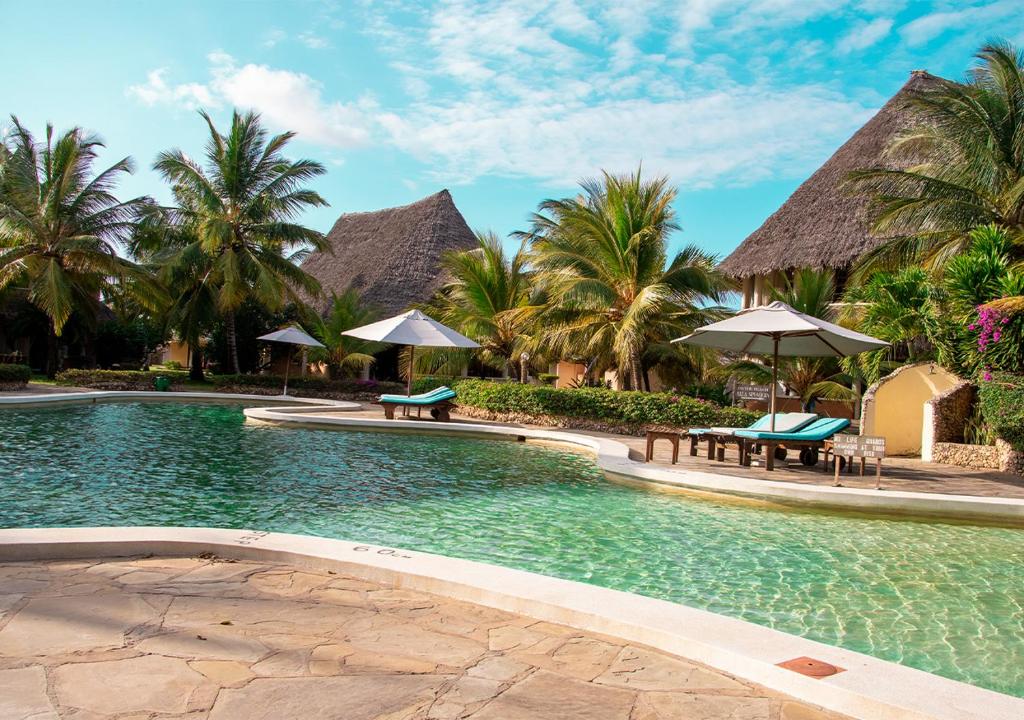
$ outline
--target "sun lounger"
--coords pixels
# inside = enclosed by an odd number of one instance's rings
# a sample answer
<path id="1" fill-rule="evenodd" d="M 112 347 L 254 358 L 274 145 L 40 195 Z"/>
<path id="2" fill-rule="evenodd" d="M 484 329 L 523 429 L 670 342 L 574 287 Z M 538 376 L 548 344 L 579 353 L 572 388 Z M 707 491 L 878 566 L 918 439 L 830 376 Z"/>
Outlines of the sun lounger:
<path id="1" fill-rule="evenodd" d="M 823 447 L 824 441 L 850 425 L 850 420 L 843 418 L 821 418 L 795 432 L 775 432 L 751 430 L 736 430 L 735 435 L 740 441 L 741 462 L 745 465 L 750 465 L 750 451 L 756 446 L 760 446 L 763 450 L 765 458 L 765 468 L 770 471 L 774 469 L 775 449 L 780 446 L 789 449 L 801 448 L 801 463 L 810 466 L 816 465 L 818 458 L 818 450 Z"/>
<path id="2" fill-rule="evenodd" d="M 707 456 L 708 460 L 715 459 L 717 446 L 719 460 L 724 460 L 724 446 L 731 441 L 736 441 L 735 433 L 740 430 L 760 431 L 770 428 L 771 414 L 766 414 L 746 428 L 722 427 L 700 428 L 693 428 L 688 431 L 690 438 L 690 456 L 696 456 L 698 451 L 698 443 L 703 440 L 708 443 Z M 791 432 L 799 429 L 809 424 L 818 418 L 817 414 L 809 413 L 777 413 L 775 423 L 776 431 Z"/>
<path id="3" fill-rule="evenodd" d="M 433 418 L 442 421 L 450 421 L 450 408 L 455 404 L 451 401 L 456 397 L 456 392 L 446 386 L 442 386 L 427 393 L 410 396 L 385 394 L 380 396 L 378 401 L 384 409 L 386 418 L 393 419 L 396 406 L 406 408 L 406 415 L 409 408 L 415 407 L 417 411 L 417 417 L 421 417 L 422 409 L 427 408 Z"/>

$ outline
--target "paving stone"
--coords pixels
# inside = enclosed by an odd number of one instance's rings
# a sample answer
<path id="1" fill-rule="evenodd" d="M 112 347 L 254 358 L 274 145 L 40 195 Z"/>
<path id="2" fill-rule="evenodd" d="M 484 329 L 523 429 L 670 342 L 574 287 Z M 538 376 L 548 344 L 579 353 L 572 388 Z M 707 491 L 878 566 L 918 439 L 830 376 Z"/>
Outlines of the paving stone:
<path id="1" fill-rule="evenodd" d="M 213 582 L 231 580 L 237 580 L 265 568 L 265 566 L 257 564 L 242 562 L 214 562 L 197 567 L 179 576 L 177 580 L 184 583 L 192 583 Z"/>
<path id="2" fill-rule="evenodd" d="M 394 676 L 390 675 L 363 675 L 314 678 L 268 679 L 256 679 L 243 688 L 222 690 L 210 714 L 210 720 L 281 720 L 285 718 L 301 718 L 305 720 L 372 720 L 413 707 L 420 707 L 431 701 L 435 692 L 447 678 L 443 676 L 427 675 Z"/>
<path id="3" fill-rule="evenodd" d="M 12 720 L 58 720 L 58 715 L 47 696 L 47 683 L 44 669 L 39 665 L 14 669 L 0 670 L 0 718 L 8 718 Z"/>
<path id="4" fill-rule="evenodd" d="M 208 681 L 203 675 L 191 669 L 184 660 L 151 655 L 117 661 L 65 664 L 54 670 L 56 695 L 61 705 L 80 708 L 93 712 L 111 714 L 134 712 L 183 713 L 188 711 L 188 698 Z"/>
<path id="5" fill-rule="evenodd" d="M 2 594 L 0 597 L 0 622 L 13 609 L 15 605 L 19 603 L 25 596 L 22 594 Z"/>
<path id="6" fill-rule="evenodd" d="M 382 629 L 376 628 L 351 632 L 344 639 L 356 648 L 387 654 L 404 656 L 435 663 L 464 667 L 484 654 L 485 648 L 480 644 L 468 639 L 434 632 L 409 623 L 400 623 L 396 622 Z"/>
<path id="7" fill-rule="evenodd" d="M 354 653 L 355 649 L 349 645 L 332 643 L 315 647 L 311 652 L 308 664 L 309 674 L 321 676 L 340 674 L 346 658 Z"/>
<path id="8" fill-rule="evenodd" d="M 532 646 L 550 637 L 539 631 L 510 625 L 490 629 L 489 634 L 489 649 L 501 651 Z"/>
<path id="9" fill-rule="evenodd" d="M 809 706 L 796 702 L 787 700 L 782 703 L 780 714 L 780 720 L 829 720 L 835 716 L 827 711 Z"/>
<path id="10" fill-rule="evenodd" d="M 643 649 L 630 646 L 620 652 L 608 670 L 595 679 L 595 683 L 646 691 L 696 690 L 701 689 L 746 691 L 747 686 L 723 674 L 711 671 L 689 662 Z"/>
<path id="11" fill-rule="evenodd" d="M 50 597 L 31 599 L 0 631 L 0 655 L 25 656 L 53 655 L 104 647 L 119 647 L 124 643 L 125 635 L 131 628 L 156 617 L 154 609 L 139 596 L 119 593 L 69 597 Z"/>
<path id="12" fill-rule="evenodd" d="M 227 660 L 197 660 L 188 663 L 191 668 L 199 672 L 216 684 L 225 687 L 229 687 L 243 684 L 255 676 L 248 666 L 240 662 Z"/>
<path id="13" fill-rule="evenodd" d="M 772 701 L 767 698 L 693 694 L 685 693 L 647 693 L 639 698 L 632 720 L 772 720 Z"/>
<path id="14" fill-rule="evenodd" d="M 363 607 L 367 605 L 368 601 L 366 593 L 363 591 L 332 587 L 315 589 L 310 592 L 310 598 L 323 602 L 334 604 L 347 605 Z"/>
<path id="15" fill-rule="evenodd" d="M 239 632 L 227 627 L 212 626 L 198 632 L 194 629 L 178 631 L 149 638 L 138 644 L 138 649 L 143 652 L 188 658 L 207 658 L 255 662 L 270 654 L 271 650 L 258 639 L 244 636 Z"/>
<path id="16" fill-rule="evenodd" d="M 144 584 L 153 585 L 164 583 L 174 576 L 178 571 L 172 571 L 162 572 L 151 570 L 138 570 L 121 575 L 117 579 L 118 582 L 125 585 L 140 585 Z"/>
<path id="17" fill-rule="evenodd" d="M 472 715 L 473 720 L 572 720 L 628 720 L 635 698 L 634 693 L 624 690 L 610 688 L 570 679 L 545 671 L 538 671 L 510 688 Z"/>
<path id="18" fill-rule="evenodd" d="M 329 580 L 329 576 L 303 572 L 296 572 L 278 571 L 257 573 L 248 578 L 248 583 L 266 593 L 281 596 L 301 596 L 308 595 L 310 590 L 322 586 Z"/>
<path id="19" fill-rule="evenodd" d="M 253 673 L 259 676 L 268 677 L 289 677 L 305 675 L 308 673 L 308 662 L 311 653 L 311 649 L 293 649 L 278 652 L 251 666 Z"/>
<path id="20" fill-rule="evenodd" d="M 234 625 L 250 625 L 261 634 L 299 633 L 303 634 L 330 633 L 346 620 L 363 617 L 372 617 L 373 613 L 361 609 L 299 602 L 283 599 L 266 599 L 199 597 L 175 597 L 166 615 L 165 624 L 174 627 L 204 627 L 229 621 Z"/>
<path id="21" fill-rule="evenodd" d="M 592 680 L 606 671 L 621 650 L 621 646 L 586 638 L 572 638 L 565 640 L 558 638 L 559 647 L 550 654 L 535 653 L 544 643 L 539 643 L 526 652 L 517 653 L 513 656 L 518 660 L 571 677 L 588 681 Z"/>
<path id="22" fill-rule="evenodd" d="M 387 672 L 398 673 L 428 674 L 437 671 L 437 664 L 429 660 L 423 660 L 401 655 L 391 655 L 372 650 L 357 650 L 345 658 L 345 674 L 361 674 Z"/>
<path id="23" fill-rule="evenodd" d="M 483 659 L 479 663 L 468 670 L 467 674 L 474 677 L 480 677 L 503 682 L 507 682 L 520 675 L 532 666 L 506 656 L 495 656 Z"/>

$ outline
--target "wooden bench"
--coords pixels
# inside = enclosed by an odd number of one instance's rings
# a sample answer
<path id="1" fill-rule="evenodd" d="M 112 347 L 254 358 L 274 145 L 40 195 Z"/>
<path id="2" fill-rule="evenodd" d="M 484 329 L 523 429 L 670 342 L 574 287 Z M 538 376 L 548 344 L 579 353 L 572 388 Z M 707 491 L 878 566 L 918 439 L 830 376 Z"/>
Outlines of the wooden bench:
<path id="1" fill-rule="evenodd" d="M 672 445 L 672 464 L 678 463 L 680 437 L 679 433 L 674 432 L 647 430 L 646 435 L 646 452 L 645 459 L 647 463 L 653 459 L 654 445 L 655 440 L 663 439 L 669 440 Z"/>

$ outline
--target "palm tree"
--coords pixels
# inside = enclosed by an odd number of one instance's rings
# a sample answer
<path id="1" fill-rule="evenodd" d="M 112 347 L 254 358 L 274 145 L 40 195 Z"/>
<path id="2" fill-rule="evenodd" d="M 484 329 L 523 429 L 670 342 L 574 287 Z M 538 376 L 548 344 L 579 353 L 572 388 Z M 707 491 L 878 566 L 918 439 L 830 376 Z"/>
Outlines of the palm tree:
<path id="1" fill-rule="evenodd" d="M 102 144 L 99 138 L 75 127 L 56 138 L 52 125 L 47 125 L 45 142 L 40 142 L 12 115 L 13 129 L 7 141 L 0 144 L 0 290 L 16 284 L 25 288 L 28 300 L 49 318 L 46 372 L 51 378 L 59 370 L 58 341 L 73 312 L 88 327 L 95 324 L 102 295 L 116 282 L 131 282 L 139 297 L 153 299 L 156 289 L 138 266 L 116 254 L 133 231 L 138 213 L 145 204 L 143 197 L 121 202 L 112 194 L 119 178 L 133 171 L 131 158 L 125 158 L 95 175 L 92 170 Z"/>
<path id="2" fill-rule="evenodd" d="M 500 240 L 493 232 L 477 233 L 478 247 L 468 251 L 447 253 L 442 259 L 442 266 L 452 278 L 440 291 L 433 304 L 440 320 L 477 342 L 481 347 L 479 354 L 484 363 L 500 368 L 506 377 L 515 356 L 524 349 L 523 343 L 525 336 L 524 315 L 517 312 L 528 304 L 531 292 L 530 278 L 526 268 L 526 253 L 524 244 L 510 257 L 506 255 Z"/>
<path id="3" fill-rule="evenodd" d="M 271 311 L 280 309 L 287 301 L 302 303 L 301 293 L 319 294 L 320 285 L 288 256 L 294 249 L 323 249 L 326 244 L 323 234 L 291 221 L 306 208 L 328 205 L 317 192 L 304 187 L 305 183 L 326 172 L 322 164 L 309 160 L 288 160 L 280 153 L 295 134 L 288 132 L 269 137 L 255 112 L 242 115 L 235 111 L 228 134 L 222 136 L 207 113 L 200 112 L 209 129 L 205 169 L 178 148 L 161 153 L 153 166 L 172 186 L 176 207 L 164 209 L 163 217 L 185 240 L 179 243 L 179 261 L 212 296 L 225 326 L 232 372 L 239 373 L 235 313 L 247 299 L 253 299 Z"/>
<path id="4" fill-rule="evenodd" d="M 548 300 L 538 318 L 546 346 L 562 357 L 598 358 L 602 364 L 615 364 L 634 390 L 640 388 L 644 369 L 641 361 L 650 346 L 683 334 L 714 317 L 717 308 L 706 307 L 706 301 L 717 302 L 729 288 L 728 281 L 715 270 L 715 258 L 694 246 L 687 246 L 667 263 L 668 234 L 678 229 L 671 205 L 677 194 L 664 177 L 644 181 L 639 170 L 633 175 L 603 174 L 602 179 L 583 181 L 581 195 L 575 198 L 544 201 L 532 219 L 530 258 Z"/>
<path id="5" fill-rule="evenodd" d="M 890 343 L 890 347 L 842 359 L 842 365 L 847 372 L 858 372 L 870 385 L 902 361 L 917 362 L 931 353 L 933 349 L 931 338 L 936 331 L 936 323 L 941 311 L 939 307 L 940 297 L 929 275 L 923 268 L 914 266 L 894 272 L 880 272 L 875 274 L 863 285 L 849 288 L 845 294 L 841 320 L 859 331 Z"/>
<path id="6" fill-rule="evenodd" d="M 312 334 L 327 347 L 320 349 L 310 349 L 310 359 L 326 362 L 331 378 L 340 377 L 346 373 L 354 373 L 375 362 L 374 353 L 382 349 L 385 345 L 343 335 L 345 331 L 376 321 L 379 317 L 378 310 L 362 304 L 358 291 L 350 288 L 339 295 L 333 294 L 330 308 L 326 316 L 311 312 L 307 325 L 312 329 Z"/>
<path id="7" fill-rule="evenodd" d="M 969 246 L 968 232 L 975 227 L 993 222 L 1007 229 L 1015 244 L 1017 257 L 1024 255 L 1024 59 L 1024 55 L 1009 43 L 985 44 L 977 54 L 978 63 L 964 84 L 939 79 L 937 87 L 920 93 L 911 101 L 917 124 L 888 148 L 899 169 L 871 168 L 852 173 L 848 181 L 857 189 L 873 195 L 873 231 L 895 238 L 861 260 L 862 273 L 880 264 L 898 266 L 912 260 L 926 261 L 936 268 Z"/>

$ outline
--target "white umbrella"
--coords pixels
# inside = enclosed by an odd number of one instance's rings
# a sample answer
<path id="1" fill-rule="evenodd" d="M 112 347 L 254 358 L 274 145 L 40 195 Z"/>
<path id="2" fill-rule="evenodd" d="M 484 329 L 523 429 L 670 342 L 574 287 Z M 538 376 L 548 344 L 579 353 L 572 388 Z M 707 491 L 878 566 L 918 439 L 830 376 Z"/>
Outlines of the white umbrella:
<path id="1" fill-rule="evenodd" d="M 284 343 L 291 345 L 298 345 L 314 347 L 325 347 L 325 346 L 300 328 L 292 326 L 287 328 L 273 332 L 257 338 L 259 340 Z M 287 390 L 292 350 L 289 348 L 284 381 L 283 395 L 287 395 Z"/>
<path id="2" fill-rule="evenodd" d="M 672 341 L 738 352 L 773 356 L 771 395 L 771 429 L 774 430 L 778 359 L 780 355 L 798 357 L 843 357 L 886 347 L 889 343 L 797 311 L 783 302 L 775 301 L 768 305 L 745 309 L 730 318 L 697 329 L 690 335 Z"/>
<path id="3" fill-rule="evenodd" d="M 405 345 L 410 346 L 410 366 L 406 394 L 411 395 L 414 355 L 416 346 L 437 347 L 478 348 L 479 344 L 429 317 L 418 310 L 411 310 L 400 315 L 343 332 L 342 334 L 366 340 Z"/>

